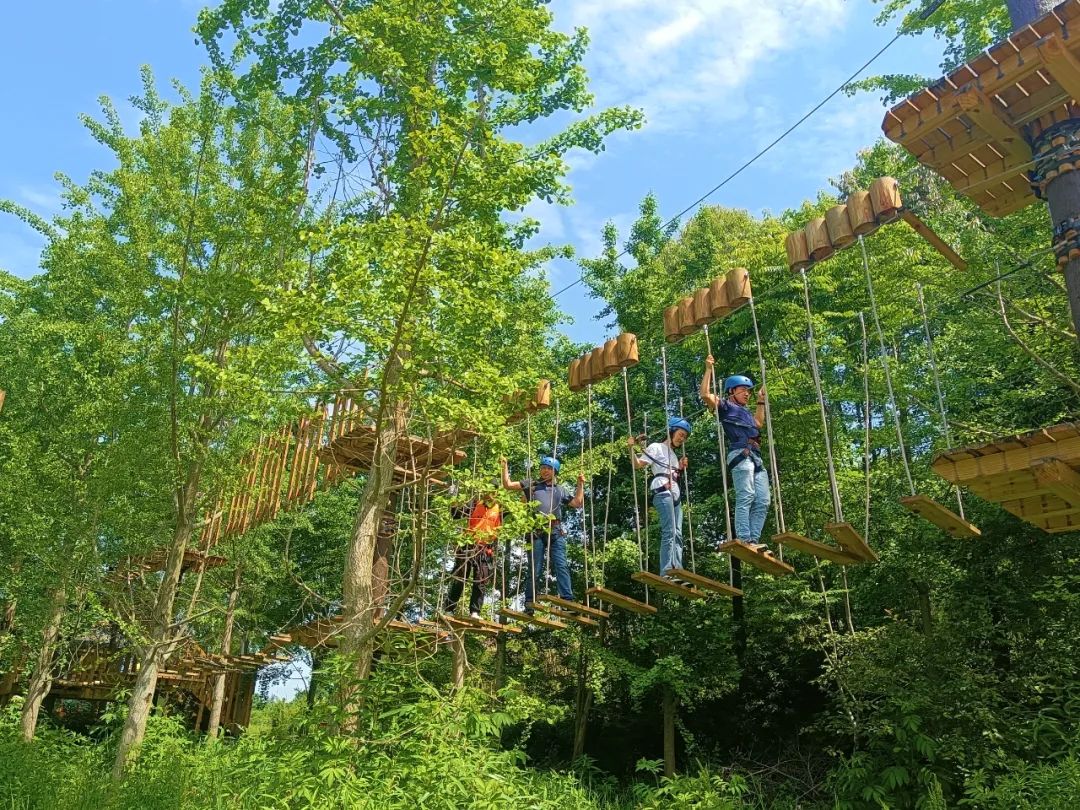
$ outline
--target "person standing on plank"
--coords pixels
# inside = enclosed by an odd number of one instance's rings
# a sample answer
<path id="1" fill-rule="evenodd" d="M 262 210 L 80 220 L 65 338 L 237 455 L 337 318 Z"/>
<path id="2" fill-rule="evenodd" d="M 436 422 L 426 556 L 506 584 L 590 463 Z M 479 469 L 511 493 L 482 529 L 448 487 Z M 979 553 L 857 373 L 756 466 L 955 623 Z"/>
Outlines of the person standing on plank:
<path id="1" fill-rule="evenodd" d="M 529 548 L 530 571 L 526 581 L 526 612 L 531 613 L 537 584 L 545 575 L 546 556 L 550 546 L 551 562 L 554 566 L 559 598 L 574 601 L 566 549 L 566 533 L 562 526 L 562 520 L 565 508 L 580 509 L 584 502 L 584 475 L 579 473 L 576 491 L 573 496 L 555 480 L 562 464 L 555 457 L 545 456 L 540 459 L 540 481 L 529 479 L 514 482 L 510 479 L 507 459 L 502 459 L 502 484 L 505 489 L 522 492 L 526 501 L 535 504 L 539 513 L 548 517 L 548 527 L 533 531 L 525 538 Z"/>
<path id="2" fill-rule="evenodd" d="M 472 506 L 468 514 L 468 523 L 465 531 L 468 542 L 458 546 L 455 552 L 455 567 L 452 575 L 453 580 L 448 592 L 444 611 L 451 615 L 455 613 L 467 579 L 471 578 L 472 585 L 469 602 L 470 617 L 479 620 L 485 594 L 485 588 L 492 578 L 494 571 L 494 546 L 498 530 L 502 524 L 501 507 L 496 501 L 494 492 L 486 492 Z"/>
<path id="3" fill-rule="evenodd" d="M 682 446 L 691 433 L 691 425 L 686 419 L 676 418 L 668 422 L 668 437 L 665 441 L 649 444 L 641 457 L 634 455 L 635 438 L 631 436 L 628 441 L 634 466 L 639 469 L 651 465 L 650 491 L 652 495 L 652 502 L 658 513 L 661 531 L 660 558 L 660 573 L 662 577 L 671 569 L 681 569 L 683 548 L 681 490 L 678 481 L 688 462 L 686 457 L 679 458 L 675 450 Z"/>
<path id="4" fill-rule="evenodd" d="M 709 354 L 699 389 L 700 395 L 706 406 L 718 412 L 727 443 L 727 466 L 731 473 L 736 502 L 735 509 L 735 537 L 749 544 L 754 550 L 772 555 L 767 545 L 760 541 L 771 498 L 769 476 L 760 453 L 760 429 L 765 423 L 766 390 L 763 385 L 759 391 L 753 413 L 748 405 L 754 383 L 748 376 L 732 375 L 723 380 L 723 400 L 713 392 L 714 358 Z"/>

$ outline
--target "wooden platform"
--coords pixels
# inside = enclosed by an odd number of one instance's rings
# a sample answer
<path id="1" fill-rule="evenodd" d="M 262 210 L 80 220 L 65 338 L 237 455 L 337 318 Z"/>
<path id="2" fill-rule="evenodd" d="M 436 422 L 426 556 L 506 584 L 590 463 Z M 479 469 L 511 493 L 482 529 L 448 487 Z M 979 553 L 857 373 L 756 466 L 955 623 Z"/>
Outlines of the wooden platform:
<path id="1" fill-rule="evenodd" d="M 698 589 L 731 597 L 738 597 L 743 596 L 743 591 L 728 584 L 698 574 L 682 568 L 672 568 L 667 573 L 665 577 L 685 582 Z"/>
<path id="2" fill-rule="evenodd" d="M 997 503 L 1014 515 L 1050 533 L 1080 531 L 1080 422 L 1068 422 L 982 444 L 950 450 L 937 456 L 931 464 L 935 472 L 949 482 L 963 486 L 985 500 Z"/>
<path id="3" fill-rule="evenodd" d="M 556 596 L 545 595 L 537 598 L 537 602 L 551 605 L 566 611 L 580 613 L 595 619 L 609 618 L 610 614 L 600 609 L 594 608 L 578 602 L 561 598 Z"/>
<path id="4" fill-rule="evenodd" d="M 786 532 L 772 536 L 772 540 L 778 544 L 782 544 L 794 550 L 842 565 L 850 565 L 864 561 L 843 550 L 811 539 L 800 534 L 792 532 Z"/>
<path id="5" fill-rule="evenodd" d="M 152 572 L 164 570 L 167 561 L 168 549 L 158 549 L 148 554 L 127 558 L 123 568 L 117 570 L 115 575 L 124 578 L 138 577 Z M 201 565 L 206 569 L 224 566 L 228 563 L 228 559 L 222 556 L 207 554 L 194 550 L 189 549 L 185 551 L 181 570 L 185 573 L 196 569 Z"/>
<path id="6" fill-rule="evenodd" d="M 535 613 L 531 615 L 526 613 L 510 609 L 505 608 L 500 611 L 500 615 L 509 619 L 533 625 L 547 629 L 567 629 L 568 625 L 556 619 L 540 614 Z"/>
<path id="7" fill-rule="evenodd" d="M 752 549 L 749 544 L 741 540 L 731 540 L 720 545 L 719 550 L 729 554 L 773 576 L 782 576 L 794 573 L 794 568 L 786 563 L 781 561 L 775 557 Z"/>
<path id="8" fill-rule="evenodd" d="M 1002 217 L 1036 201 L 1026 173 L 1033 155 L 1021 131 L 1025 128 L 1037 134 L 1076 112 L 1074 101 L 1080 98 L 1080 3 L 1069 0 L 928 87 L 914 94 L 888 111 L 881 126 L 886 136 L 906 149 L 922 163 L 950 182 L 957 191 L 968 197 L 988 214 Z"/>
<path id="9" fill-rule="evenodd" d="M 399 441 L 396 460 L 396 477 L 407 476 L 413 471 L 434 470 L 450 464 L 457 464 L 465 459 L 466 453 L 459 448 L 467 446 L 473 435 L 469 430 L 437 435 L 432 442 L 418 436 L 406 436 Z M 324 461 L 361 469 L 369 469 L 374 456 L 376 435 L 373 425 L 356 426 L 345 434 L 333 439 L 329 444 L 318 452 L 319 458 Z"/>
<path id="10" fill-rule="evenodd" d="M 650 572 L 639 572 L 632 574 L 632 579 L 653 588 L 679 597 L 691 599 L 705 599 L 705 593 L 695 588 L 685 586 Z"/>
<path id="11" fill-rule="evenodd" d="M 864 562 L 873 562 L 878 561 L 879 557 L 873 549 L 869 547 L 866 541 L 850 523 L 844 522 L 825 523 L 824 530 L 834 538 L 844 551 Z"/>
<path id="12" fill-rule="evenodd" d="M 597 586 L 588 589 L 587 593 L 597 598 L 602 602 L 623 610 L 641 615 L 651 615 L 657 612 L 656 607 L 636 599 L 602 587 Z"/>
<path id="13" fill-rule="evenodd" d="M 979 528 L 927 496 L 916 495 L 901 498 L 900 502 L 907 510 L 937 526 L 954 538 L 962 539 L 981 536 Z"/>

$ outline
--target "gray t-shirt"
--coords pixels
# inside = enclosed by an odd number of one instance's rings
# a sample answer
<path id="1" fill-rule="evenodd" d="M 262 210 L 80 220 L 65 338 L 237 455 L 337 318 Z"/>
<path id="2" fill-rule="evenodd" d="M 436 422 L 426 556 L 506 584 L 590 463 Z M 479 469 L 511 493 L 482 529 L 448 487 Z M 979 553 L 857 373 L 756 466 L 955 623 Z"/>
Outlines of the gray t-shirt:
<path id="1" fill-rule="evenodd" d="M 537 502 L 539 513 L 554 516 L 555 520 L 562 521 L 564 510 L 572 499 L 571 493 L 560 484 L 550 484 L 541 480 L 526 479 L 520 482 L 526 502 Z"/>

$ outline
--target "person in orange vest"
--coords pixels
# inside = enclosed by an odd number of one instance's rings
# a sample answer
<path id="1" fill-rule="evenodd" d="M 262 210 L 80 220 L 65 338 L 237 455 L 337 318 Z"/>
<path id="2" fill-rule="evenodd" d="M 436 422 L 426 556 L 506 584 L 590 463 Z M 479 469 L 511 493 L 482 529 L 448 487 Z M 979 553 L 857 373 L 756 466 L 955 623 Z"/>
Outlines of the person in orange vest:
<path id="1" fill-rule="evenodd" d="M 446 613 L 453 614 L 463 593 L 466 580 L 471 577 L 472 585 L 469 602 L 470 617 L 479 620 L 487 584 L 491 581 L 494 571 L 494 547 L 498 531 L 502 524 L 501 508 L 495 499 L 495 492 L 485 492 L 469 509 L 467 526 L 465 530 L 467 542 L 457 547 L 455 554 L 455 565 L 444 609 Z"/>

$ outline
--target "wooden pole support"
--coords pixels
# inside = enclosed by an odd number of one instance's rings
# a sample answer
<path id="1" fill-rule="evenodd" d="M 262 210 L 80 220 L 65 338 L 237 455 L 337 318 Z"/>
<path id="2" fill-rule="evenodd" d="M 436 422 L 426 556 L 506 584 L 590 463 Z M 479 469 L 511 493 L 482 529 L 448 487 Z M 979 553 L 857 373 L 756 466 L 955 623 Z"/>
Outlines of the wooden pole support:
<path id="1" fill-rule="evenodd" d="M 966 261 L 960 256 L 924 222 L 917 215 L 906 209 L 902 209 L 900 217 L 956 268 L 963 271 L 969 269 Z"/>

